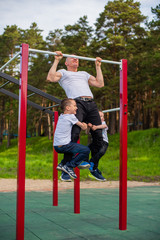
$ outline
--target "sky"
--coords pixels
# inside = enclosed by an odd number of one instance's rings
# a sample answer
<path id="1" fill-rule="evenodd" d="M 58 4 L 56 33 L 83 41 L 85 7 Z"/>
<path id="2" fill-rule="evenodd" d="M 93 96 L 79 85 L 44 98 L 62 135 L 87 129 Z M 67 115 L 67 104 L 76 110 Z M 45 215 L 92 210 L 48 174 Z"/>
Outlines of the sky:
<path id="1" fill-rule="evenodd" d="M 78 21 L 80 17 L 87 15 L 88 19 L 89 25 L 93 27 L 95 22 L 99 15 L 104 10 L 104 6 L 107 4 L 108 0 L 26 0 L 0 0 L 0 34 L 3 34 L 4 28 L 8 25 L 10 26 L 14 24 L 23 29 L 28 29 L 33 22 L 37 23 L 39 29 L 43 30 L 42 34 L 44 38 L 48 35 L 49 31 L 53 31 L 56 29 L 64 29 L 64 26 L 70 24 L 72 25 Z M 158 4 L 159 0 L 138 0 L 141 4 L 140 9 L 143 15 L 147 16 L 150 21 L 153 17 L 151 11 L 151 7 L 155 8 Z"/>

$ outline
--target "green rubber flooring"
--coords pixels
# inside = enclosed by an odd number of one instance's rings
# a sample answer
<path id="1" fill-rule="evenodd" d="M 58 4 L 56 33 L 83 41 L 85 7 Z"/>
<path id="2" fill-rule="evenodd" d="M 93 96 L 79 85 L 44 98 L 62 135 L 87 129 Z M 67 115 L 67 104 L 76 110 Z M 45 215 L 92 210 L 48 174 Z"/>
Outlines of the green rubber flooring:
<path id="1" fill-rule="evenodd" d="M 144 239 L 147 240 L 160 240 L 160 187 L 156 186 L 152 187 L 142 187 L 128 188 L 128 203 L 127 226 L 127 230 L 123 231 L 119 230 L 119 189 L 81 189 L 81 214 L 74 214 L 74 194 L 73 190 L 59 191 L 59 207 L 52 207 L 52 192 L 26 192 L 26 199 L 25 203 L 26 207 L 25 212 L 25 240 L 91 240 L 95 239 L 118 240 L 123 240 L 127 239 L 140 240 Z M 2 193 L 1 191 L 0 196 L 0 240 L 16 240 L 16 192 Z"/>

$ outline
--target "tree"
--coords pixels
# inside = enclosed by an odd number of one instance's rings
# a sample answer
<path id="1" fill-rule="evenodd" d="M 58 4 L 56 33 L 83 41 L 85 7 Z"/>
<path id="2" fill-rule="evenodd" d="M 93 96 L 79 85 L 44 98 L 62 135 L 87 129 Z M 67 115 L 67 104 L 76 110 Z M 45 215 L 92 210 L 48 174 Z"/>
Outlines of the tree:
<path id="1" fill-rule="evenodd" d="M 145 30 L 139 25 L 147 18 L 141 14 L 139 7 L 140 7 L 140 3 L 132 0 L 114 0 L 113 2 L 109 1 L 104 10 L 100 15 L 95 25 L 96 27 L 95 38 L 92 43 L 92 46 L 95 51 L 99 52 L 102 57 L 106 58 L 111 59 L 115 61 L 119 61 L 123 58 L 128 58 L 129 62 L 132 57 L 132 53 L 135 49 L 133 45 L 134 40 L 140 37 L 145 35 Z M 106 95 L 108 99 L 108 108 L 119 107 L 119 76 L 118 67 L 109 65 L 104 71 L 106 91 Z M 115 133 L 116 129 L 116 114 L 111 112 L 110 117 L 110 133 Z"/>
<path id="2" fill-rule="evenodd" d="M 7 62 L 10 58 L 12 58 L 15 53 L 19 51 L 18 46 L 20 45 L 21 39 L 20 29 L 15 25 L 11 25 L 13 26 L 8 26 L 4 29 L 4 33 L 0 36 L 0 43 L 1 47 L 2 47 L 0 51 L 1 55 L 0 61 L 2 65 Z M 9 147 L 10 145 L 10 140 L 12 132 L 13 127 L 12 126 L 13 120 L 14 122 L 15 117 L 14 113 L 16 113 L 15 104 L 15 100 L 5 97 L 7 96 L 2 95 L 1 97 L 2 101 L 2 106 L 1 111 L 2 109 L 1 115 L 2 113 L 1 124 L 1 129 L 0 134 L 1 134 L 0 138 L 2 143 L 4 125 L 6 126 L 8 135 L 7 134 L 8 140 L 7 146 Z M 10 65 L 6 67 L 5 71 L 10 75 L 15 77 L 18 75 L 17 66 L 19 64 L 19 60 L 15 59 L 14 61 L 10 63 Z M 12 89 L 12 91 L 17 91 L 17 87 L 12 84 L 8 84 L 7 87 L 8 89 Z M 2 84 L 7 81 L 2 80 L 1 82 Z"/>
<path id="3" fill-rule="evenodd" d="M 151 120 L 153 128 L 154 127 L 158 127 L 159 123 L 160 111 L 159 107 L 160 97 L 160 86 L 159 82 L 160 70 L 159 65 L 160 67 L 160 14 L 160 4 L 155 7 L 156 8 L 151 8 L 153 14 L 155 14 L 153 20 L 147 24 L 148 26 L 150 31 L 146 43 L 146 55 L 147 61 L 144 62 L 144 66 L 143 66 L 147 71 L 148 78 L 147 85 L 148 87 L 146 103 L 146 108 L 152 116 Z M 150 124 L 149 126 L 145 126 L 147 127 L 150 128 Z"/>
<path id="4" fill-rule="evenodd" d="M 86 55 L 87 52 L 88 54 L 88 47 L 92 36 L 93 28 L 88 25 L 87 16 L 82 16 L 84 17 L 80 17 L 78 21 L 73 25 L 67 25 L 65 26 L 65 30 L 63 34 L 62 41 L 64 45 L 70 54 L 81 54 Z"/>

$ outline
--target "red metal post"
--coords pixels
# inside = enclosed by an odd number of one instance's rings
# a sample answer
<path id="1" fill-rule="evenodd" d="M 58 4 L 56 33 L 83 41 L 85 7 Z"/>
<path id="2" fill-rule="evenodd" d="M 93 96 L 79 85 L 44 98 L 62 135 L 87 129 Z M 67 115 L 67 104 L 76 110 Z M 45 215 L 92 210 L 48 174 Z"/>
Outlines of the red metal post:
<path id="1" fill-rule="evenodd" d="M 53 206 L 58 206 L 58 172 L 56 168 L 57 168 L 58 162 L 58 154 L 55 150 L 53 146 Z M 54 135 L 58 120 L 58 111 L 55 111 L 54 114 L 54 121 L 53 136 L 53 144 L 54 142 Z"/>
<path id="2" fill-rule="evenodd" d="M 76 172 L 77 177 L 78 178 L 74 179 L 74 213 L 79 214 L 80 212 L 80 172 L 79 168 L 76 167 L 75 170 L 75 174 Z M 79 139 L 77 143 L 80 143 L 80 141 Z"/>
<path id="3" fill-rule="evenodd" d="M 122 68 L 120 71 L 120 176 L 119 195 L 119 229 L 122 230 L 126 230 L 127 228 L 127 60 L 123 58 L 122 63 Z"/>
<path id="4" fill-rule="evenodd" d="M 17 217 L 16 224 L 16 239 L 19 240 L 23 240 L 24 238 L 24 229 L 25 207 L 25 170 L 26 148 L 26 129 L 27 107 L 27 92 L 28 70 L 28 48 L 29 48 L 28 44 L 22 44 L 21 49 L 21 68 L 20 75 L 19 96 L 19 109 L 18 130 L 18 157 L 17 178 L 17 208 L 16 219 Z"/>

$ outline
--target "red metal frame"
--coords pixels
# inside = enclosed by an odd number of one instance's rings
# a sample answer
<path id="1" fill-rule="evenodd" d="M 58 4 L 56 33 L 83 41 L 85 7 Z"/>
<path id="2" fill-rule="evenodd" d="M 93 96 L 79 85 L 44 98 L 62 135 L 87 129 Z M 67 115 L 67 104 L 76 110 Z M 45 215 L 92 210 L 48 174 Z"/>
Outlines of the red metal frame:
<path id="1" fill-rule="evenodd" d="M 17 219 L 16 224 L 16 239 L 19 240 L 23 240 L 24 238 L 24 228 L 25 208 L 25 169 L 26 149 L 26 128 L 27 108 L 27 91 L 28 71 L 28 44 L 22 44 L 21 49 L 21 70 L 20 75 L 19 96 L 19 109 L 18 130 L 18 157 L 17 178 L 17 210 L 16 214 Z"/>
<path id="2" fill-rule="evenodd" d="M 75 169 L 75 173 L 77 176 L 76 180 L 75 178 L 74 181 L 74 212 L 75 214 L 79 214 L 80 212 L 80 172 L 79 168 L 76 167 Z M 79 139 L 77 143 L 80 143 L 80 139 Z"/>
<path id="3" fill-rule="evenodd" d="M 80 170 L 76 167 L 75 169 L 75 173 L 77 176 L 76 180 L 75 178 L 74 181 L 74 212 L 75 214 L 79 214 L 80 212 Z"/>
<path id="4" fill-rule="evenodd" d="M 18 130 L 19 134 L 18 145 L 18 157 L 17 180 L 17 212 L 16 219 L 17 217 L 16 226 L 16 240 L 24 240 L 24 229 L 25 207 L 25 170 L 26 148 L 26 128 L 27 106 L 27 92 L 28 70 L 28 44 L 22 44 L 21 49 L 21 71 L 20 76 L 19 99 L 19 113 Z M 119 198 L 119 230 L 126 230 L 127 226 L 127 60 L 123 59 L 122 62 L 122 68 L 120 71 L 120 175 Z M 58 206 L 58 172 L 56 169 L 58 162 L 58 156 L 57 152 L 53 149 L 53 206 Z M 74 182 L 74 213 L 80 213 L 80 172 L 78 168 L 76 168 L 75 171 L 77 178 Z M 54 112 L 54 121 L 55 121 L 53 133 L 54 133 L 58 119 L 58 112 Z"/>
<path id="5" fill-rule="evenodd" d="M 58 172 L 56 168 L 57 168 L 58 162 L 58 154 L 55 150 L 53 146 L 53 206 L 58 206 Z M 54 114 L 54 121 L 53 136 L 53 142 L 54 140 L 54 135 L 58 120 L 58 111 L 55 111 Z"/>
<path id="6" fill-rule="evenodd" d="M 127 61 L 126 59 L 122 59 L 122 68 L 120 71 L 120 170 L 119 197 L 119 229 L 122 230 L 126 230 L 127 228 Z"/>

